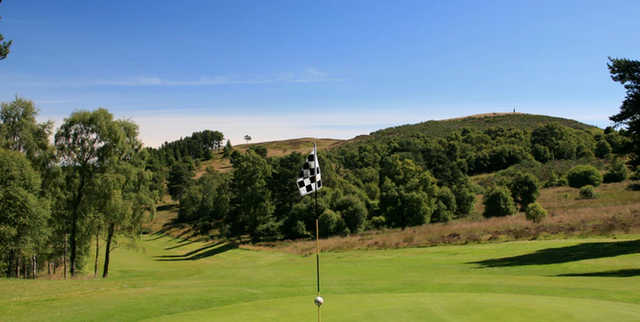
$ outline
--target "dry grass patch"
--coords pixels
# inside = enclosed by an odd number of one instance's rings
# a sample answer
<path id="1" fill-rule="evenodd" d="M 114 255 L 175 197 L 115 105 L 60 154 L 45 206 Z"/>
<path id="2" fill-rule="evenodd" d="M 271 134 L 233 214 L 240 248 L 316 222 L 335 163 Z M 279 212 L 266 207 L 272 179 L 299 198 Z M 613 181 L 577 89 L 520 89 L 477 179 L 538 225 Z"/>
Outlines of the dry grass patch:
<path id="1" fill-rule="evenodd" d="M 461 244 L 518 240 L 542 239 L 550 237 L 559 237 L 609 235 L 613 233 L 640 233 L 640 204 L 602 207 L 597 212 L 590 209 L 578 209 L 569 213 L 555 214 L 538 224 L 527 221 L 522 214 L 513 216 L 474 221 L 459 221 L 446 224 L 437 223 L 403 229 L 389 229 L 377 231 L 370 231 L 365 233 L 343 237 L 334 237 L 320 240 L 321 251 L 343 251 L 357 249 L 380 249 L 414 247 L 423 247 L 450 244 Z M 241 247 L 256 249 L 275 249 L 291 253 L 307 255 L 315 252 L 315 241 L 286 241 L 273 243 L 264 243 L 252 246 L 246 245 Z"/>

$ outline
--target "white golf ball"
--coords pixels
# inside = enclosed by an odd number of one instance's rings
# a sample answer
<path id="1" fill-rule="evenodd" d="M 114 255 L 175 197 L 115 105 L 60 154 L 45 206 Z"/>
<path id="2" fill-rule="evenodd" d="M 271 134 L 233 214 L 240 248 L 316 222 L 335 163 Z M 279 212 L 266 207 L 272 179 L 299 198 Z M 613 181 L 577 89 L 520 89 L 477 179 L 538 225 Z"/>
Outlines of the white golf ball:
<path id="1" fill-rule="evenodd" d="M 314 302 L 317 306 L 321 306 L 324 302 L 324 300 L 321 296 L 317 296 L 314 300 Z"/>

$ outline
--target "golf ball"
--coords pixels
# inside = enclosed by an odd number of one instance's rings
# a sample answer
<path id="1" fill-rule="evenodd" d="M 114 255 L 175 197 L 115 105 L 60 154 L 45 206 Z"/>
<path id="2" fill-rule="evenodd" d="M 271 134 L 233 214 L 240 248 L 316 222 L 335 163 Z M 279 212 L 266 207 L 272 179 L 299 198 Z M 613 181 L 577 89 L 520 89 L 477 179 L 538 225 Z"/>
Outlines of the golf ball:
<path id="1" fill-rule="evenodd" d="M 324 300 L 321 296 L 317 296 L 314 300 L 314 302 L 317 306 L 321 306 L 324 302 Z"/>

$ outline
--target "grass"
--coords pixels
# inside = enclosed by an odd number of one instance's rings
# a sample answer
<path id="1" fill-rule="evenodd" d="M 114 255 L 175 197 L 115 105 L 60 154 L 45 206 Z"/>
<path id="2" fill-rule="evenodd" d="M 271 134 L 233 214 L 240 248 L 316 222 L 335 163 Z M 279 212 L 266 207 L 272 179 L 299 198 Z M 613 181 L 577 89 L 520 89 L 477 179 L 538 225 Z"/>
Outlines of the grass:
<path id="1" fill-rule="evenodd" d="M 322 253 L 321 257 L 323 308 L 323 321 L 607 321 L 640 321 L 640 296 L 636 286 L 640 278 L 638 267 L 639 235 L 625 235 L 618 238 L 524 241 L 492 244 Z M 112 273 L 110 279 L 46 280 L 0 280 L 0 318 L 9 321 L 269 321 L 314 321 L 316 312 L 312 302 L 315 293 L 315 257 L 235 248 L 223 243 L 185 242 L 158 234 L 144 237 L 137 250 L 120 248 L 114 253 Z"/>

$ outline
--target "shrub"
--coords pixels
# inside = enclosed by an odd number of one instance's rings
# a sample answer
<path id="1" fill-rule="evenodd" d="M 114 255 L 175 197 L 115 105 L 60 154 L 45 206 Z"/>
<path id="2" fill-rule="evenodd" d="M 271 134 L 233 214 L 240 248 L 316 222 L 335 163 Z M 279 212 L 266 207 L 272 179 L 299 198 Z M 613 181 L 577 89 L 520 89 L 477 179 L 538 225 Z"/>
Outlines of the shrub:
<path id="1" fill-rule="evenodd" d="M 569 186 L 576 188 L 579 188 L 587 185 L 598 186 L 602 183 L 603 178 L 601 173 L 594 167 L 589 165 L 580 165 L 575 167 L 570 170 L 567 176 Z"/>
<path id="2" fill-rule="evenodd" d="M 632 173 L 630 177 L 631 180 L 640 180 L 640 167 L 639 169 Z"/>
<path id="3" fill-rule="evenodd" d="M 386 220 L 384 216 L 375 216 L 370 219 L 370 223 L 375 229 L 379 229 L 385 226 L 386 222 Z"/>
<path id="4" fill-rule="evenodd" d="M 485 217 L 503 216 L 512 215 L 516 213 L 516 208 L 510 192 L 508 188 L 502 186 L 498 186 L 493 188 L 485 195 L 484 199 L 484 203 L 485 209 L 483 215 Z"/>
<path id="5" fill-rule="evenodd" d="M 605 158 L 609 156 L 612 150 L 611 146 L 606 140 L 602 139 L 603 140 L 598 141 L 596 145 L 595 151 L 595 155 L 599 158 Z"/>
<path id="6" fill-rule="evenodd" d="M 546 188 L 551 187 L 565 186 L 567 185 L 567 181 L 564 177 L 559 175 L 554 171 L 552 169 L 549 180 L 544 184 L 545 189 Z"/>
<path id="7" fill-rule="evenodd" d="M 524 210 L 527 206 L 535 201 L 539 195 L 538 182 L 537 178 L 531 174 L 518 172 L 515 175 L 510 182 L 508 186 L 511 192 L 514 201 L 520 204 L 521 210 Z"/>
<path id="8" fill-rule="evenodd" d="M 319 228 L 319 232 L 320 236 L 325 237 L 336 234 L 346 234 L 346 226 L 343 220 L 340 215 L 329 209 L 325 209 L 323 213 L 319 217 L 318 222 Z"/>
<path id="9" fill-rule="evenodd" d="M 532 149 L 532 154 L 535 159 L 536 160 L 540 162 L 545 163 L 551 160 L 553 156 L 552 155 L 550 150 L 545 146 L 539 144 L 535 144 Z"/>
<path id="10" fill-rule="evenodd" d="M 542 221 L 547 215 L 546 211 L 539 203 L 535 202 L 528 205 L 525 212 L 525 215 L 527 219 L 536 223 L 538 223 Z"/>
<path id="11" fill-rule="evenodd" d="M 615 159 L 610 166 L 604 176 L 604 182 L 607 183 L 620 182 L 626 180 L 628 176 L 628 171 L 626 167 L 622 161 L 618 159 Z"/>
<path id="12" fill-rule="evenodd" d="M 586 185 L 581 188 L 579 192 L 579 195 L 581 199 L 595 199 L 596 197 L 595 191 L 593 186 L 591 185 Z"/>

